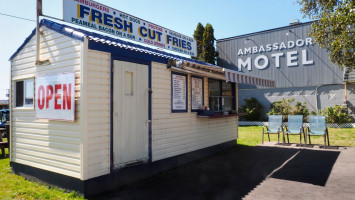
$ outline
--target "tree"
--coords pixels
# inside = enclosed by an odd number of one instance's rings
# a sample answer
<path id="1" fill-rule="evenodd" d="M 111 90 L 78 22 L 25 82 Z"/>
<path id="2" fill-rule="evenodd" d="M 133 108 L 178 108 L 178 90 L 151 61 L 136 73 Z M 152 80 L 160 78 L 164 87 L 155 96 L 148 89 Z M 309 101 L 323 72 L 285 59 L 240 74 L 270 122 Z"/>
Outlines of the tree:
<path id="1" fill-rule="evenodd" d="M 293 106 L 290 104 L 294 104 L 295 99 L 293 98 L 289 99 L 283 99 L 280 101 L 273 102 L 270 106 L 270 111 L 266 114 L 269 115 L 282 115 L 283 117 L 283 121 L 287 121 L 288 115 L 303 115 L 304 119 L 304 121 L 307 121 L 308 120 L 309 112 L 307 108 L 306 107 L 306 102 L 300 103 L 302 102 L 295 102 L 297 103 Z"/>
<path id="2" fill-rule="evenodd" d="M 301 7 L 301 12 L 312 19 L 316 20 L 313 24 L 310 34 L 319 46 L 328 50 L 330 59 L 332 62 L 340 67 L 347 67 L 350 69 L 355 69 L 355 39 L 354 35 L 355 29 L 355 0 L 298 0 L 298 2 Z"/>
<path id="3" fill-rule="evenodd" d="M 197 41 L 197 53 L 196 57 L 193 57 L 196 59 L 203 60 L 202 56 L 203 48 L 202 39 L 203 41 L 203 34 L 205 29 L 203 25 L 199 22 L 197 26 L 195 32 L 194 30 L 194 35 L 193 35 L 195 40 Z"/>
<path id="4" fill-rule="evenodd" d="M 202 53 L 204 61 L 213 64 L 215 64 L 216 59 L 218 55 L 216 51 L 215 52 L 214 42 L 215 38 L 214 37 L 214 30 L 211 24 L 207 23 L 203 34 L 203 53 Z"/>
<path id="5" fill-rule="evenodd" d="M 258 101 L 256 98 L 250 98 L 248 99 L 244 99 L 245 104 L 240 108 L 240 110 L 242 113 L 246 113 L 246 115 L 241 118 L 245 119 L 247 121 L 258 121 L 260 118 L 262 113 L 263 107 Z"/>

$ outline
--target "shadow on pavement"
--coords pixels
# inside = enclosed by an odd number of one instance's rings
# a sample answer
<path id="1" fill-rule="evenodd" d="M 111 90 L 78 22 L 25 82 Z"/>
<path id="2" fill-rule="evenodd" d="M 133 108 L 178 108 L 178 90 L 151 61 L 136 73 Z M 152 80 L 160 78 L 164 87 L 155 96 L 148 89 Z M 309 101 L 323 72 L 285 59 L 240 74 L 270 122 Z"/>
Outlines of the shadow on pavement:
<path id="1" fill-rule="evenodd" d="M 241 199 L 262 182 L 268 176 L 275 178 L 308 183 L 319 185 L 325 185 L 334 164 L 340 152 L 328 151 L 319 151 L 300 149 L 259 146 L 253 147 L 247 147 L 239 145 L 236 147 L 210 157 L 168 171 L 151 178 L 132 184 L 126 186 L 114 192 L 101 195 L 96 199 L 202 199 Z"/>
<path id="2" fill-rule="evenodd" d="M 274 173 L 271 177 L 280 179 L 300 182 L 312 184 L 321 186 L 325 186 L 332 169 L 340 153 L 341 152 L 335 151 L 325 151 L 305 150 L 303 149 L 291 160 L 284 165 L 281 169 Z"/>

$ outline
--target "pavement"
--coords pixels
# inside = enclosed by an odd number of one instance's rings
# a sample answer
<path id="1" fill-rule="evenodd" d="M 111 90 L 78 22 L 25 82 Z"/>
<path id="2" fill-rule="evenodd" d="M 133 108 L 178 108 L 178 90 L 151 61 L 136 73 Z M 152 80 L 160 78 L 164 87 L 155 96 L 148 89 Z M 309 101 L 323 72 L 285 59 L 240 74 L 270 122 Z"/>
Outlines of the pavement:
<path id="1" fill-rule="evenodd" d="M 261 199 L 323 199 L 339 199 L 344 200 L 355 199 L 355 148 L 340 147 L 325 149 L 316 146 L 310 147 L 299 147 L 295 144 L 284 146 L 273 143 L 264 143 L 266 144 L 253 147 L 247 147 L 239 145 L 233 148 L 204 159 L 167 171 L 148 179 L 128 185 L 116 191 L 95 197 L 98 199 L 190 199 L 229 199 L 233 200 L 242 199 L 248 200 Z"/>

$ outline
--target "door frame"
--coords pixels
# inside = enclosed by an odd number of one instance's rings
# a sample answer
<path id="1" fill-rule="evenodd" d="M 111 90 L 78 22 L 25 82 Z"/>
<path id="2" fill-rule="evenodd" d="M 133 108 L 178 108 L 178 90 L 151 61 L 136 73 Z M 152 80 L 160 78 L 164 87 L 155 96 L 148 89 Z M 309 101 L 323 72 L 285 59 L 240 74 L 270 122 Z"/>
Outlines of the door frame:
<path id="1" fill-rule="evenodd" d="M 136 58 L 124 57 L 116 55 L 111 54 L 110 78 L 110 173 L 120 170 L 114 168 L 113 149 L 113 88 L 113 80 L 114 76 L 113 72 L 114 64 L 114 60 L 129 62 L 139 64 L 147 65 L 148 67 L 148 88 L 152 89 L 151 70 L 151 61 L 147 60 L 141 60 Z M 152 124 L 153 123 L 149 123 L 148 132 L 148 162 L 152 162 Z M 148 120 L 151 122 L 152 118 L 152 92 L 148 92 Z"/>

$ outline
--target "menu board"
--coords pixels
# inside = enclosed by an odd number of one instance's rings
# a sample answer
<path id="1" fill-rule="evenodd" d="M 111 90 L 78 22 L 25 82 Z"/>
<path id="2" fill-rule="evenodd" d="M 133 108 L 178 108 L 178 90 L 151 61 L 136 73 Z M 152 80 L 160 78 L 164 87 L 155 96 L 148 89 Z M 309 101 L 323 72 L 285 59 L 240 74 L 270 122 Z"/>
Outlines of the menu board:
<path id="1" fill-rule="evenodd" d="M 172 73 L 172 111 L 175 112 L 186 112 L 187 110 L 187 76 L 182 74 L 174 73 Z"/>
<path id="2" fill-rule="evenodd" d="M 203 106 L 203 79 L 201 78 L 196 77 L 192 77 L 191 80 L 191 110 L 195 111 L 202 108 Z"/>

